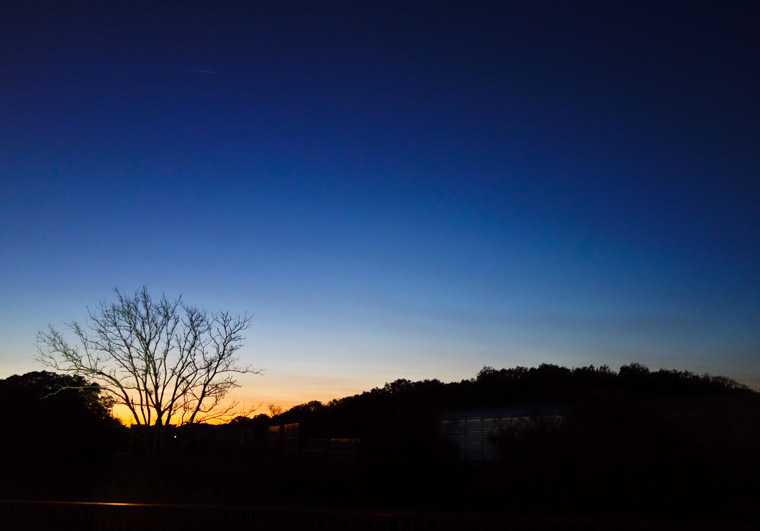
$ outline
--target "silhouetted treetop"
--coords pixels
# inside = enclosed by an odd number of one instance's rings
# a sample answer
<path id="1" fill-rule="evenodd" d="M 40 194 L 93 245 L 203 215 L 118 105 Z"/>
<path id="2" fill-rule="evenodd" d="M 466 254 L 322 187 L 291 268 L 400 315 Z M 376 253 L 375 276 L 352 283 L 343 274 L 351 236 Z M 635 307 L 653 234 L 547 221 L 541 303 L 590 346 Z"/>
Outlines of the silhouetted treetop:
<path id="1" fill-rule="evenodd" d="M 102 394 L 99 385 L 89 382 L 81 376 L 56 374 L 51 372 L 41 371 L 18 375 L 14 375 L 0 381 L 0 403 L 3 407 L 3 424 L 14 436 L 3 439 L 3 447 L 11 445 L 25 452 L 32 452 L 38 447 L 56 448 L 56 452 L 63 450 L 71 452 L 88 452 L 102 449 L 103 441 L 111 441 L 120 424 L 110 416 L 111 402 Z"/>
<path id="2" fill-rule="evenodd" d="M 10 415 L 19 414 L 27 416 L 32 412 L 43 410 L 51 411 L 57 408 L 69 408 L 66 414 L 71 415 L 80 414 L 103 420 L 110 419 L 110 410 L 113 404 L 106 396 L 102 394 L 100 386 L 95 383 L 89 382 L 82 376 L 61 374 L 45 371 L 35 371 L 21 375 L 14 375 L 4 379 L 0 379 L 0 396 L 6 411 L 4 416 L 7 420 Z M 14 404 L 17 408 L 10 408 Z"/>

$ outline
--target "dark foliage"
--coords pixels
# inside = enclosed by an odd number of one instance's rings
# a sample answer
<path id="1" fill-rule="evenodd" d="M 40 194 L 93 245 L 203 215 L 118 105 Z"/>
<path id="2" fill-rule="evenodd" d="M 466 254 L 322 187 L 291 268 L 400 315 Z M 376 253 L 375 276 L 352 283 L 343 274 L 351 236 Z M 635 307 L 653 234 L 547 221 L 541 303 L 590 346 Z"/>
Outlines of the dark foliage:
<path id="1" fill-rule="evenodd" d="M 58 492 L 65 497 L 86 496 L 96 481 L 96 477 L 109 462 L 114 451 L 119 445 L 124 428 L 110 416 L 109 403 L 102 400 L 98 386 L 89 383 L 82 377 L 57 374 L 43 371 L 12 376 L 0 381 L 0 402 L 4 407 L 3 424 L 5 436 L 0 439 L 0 449 L 7 462 L 0 487 L 5 497 L 20 497 L 26 492 Z"/>
<path id="2" fill-rule="evenodd" d="M 534 404 L 570 403 L 598 399 L 602 400 L 600 393 L 616 391 L 638 398 L 648 399 L 706 395 L 731 395 L 753 393 L 747 387 L 725 377 L 701 376 L 685 371 L 661 370 L 653 372 L 642 365 L 633 363 L 622 367 L 617 373 L 606 366 L 596 367 L 592 366 L 570 369 L 549 364 L 543 364 L 536 368 L 519 367 L 497 370 L 486 366 L 472 379 L 449 383 L 432 380 L 413 382 L 401 379 L 364 393 L 332 401 L 326 405 L 316 401 L 300 405 L 274 417 L 273 423 L 299 423 L 309 436 L 323 437 L 352 435 L 366 437 L 372 442 L 381 434 L 388 434 L 388 428 L 406 431 L 405 440 L 410 435 L 406 427 L 413 433 L 423 429 L 444 410 L 476 408 L 492 408 Z"/>
<path id="3" fill-rule="evenodd" d="M 0 381 L 0 400 L 4 407 L 3 423 L 14 437 L 4 439 L 3 443 L 26 448 L 44 448 L 55 447 L 61 452 L 90 454 L 99 450 L 109 443 L 118 424 L 110 415 L 110 403 L 101 399 L 99 386 L 87 382 L 82 376 L 71 376 L 42 371 L 13 376 Z"/>

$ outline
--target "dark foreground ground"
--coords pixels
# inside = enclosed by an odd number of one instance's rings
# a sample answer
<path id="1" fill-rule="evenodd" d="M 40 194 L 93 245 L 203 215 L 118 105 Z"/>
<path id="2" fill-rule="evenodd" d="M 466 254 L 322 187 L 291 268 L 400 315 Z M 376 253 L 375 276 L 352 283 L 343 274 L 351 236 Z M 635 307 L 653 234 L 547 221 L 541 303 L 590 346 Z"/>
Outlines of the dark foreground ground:
<path id="1" fill-rule="evenodd" d="M 501 530 L 546 531 L 563 530 L 567 531 L 656 530 L 719 530 L 738 531 L 753 529 L 749 524 L 708 523 L 693 521 L 658 521 L 521 516 L 475 513 L 414 512 L 260 507 L 180 505 L 112 504 L 59 502 L 0 501 L 0 519 L 3 529 L 10 531 L 38 531 L 55 529 L 87 531 L 141 529 L 151 529 L 192 531 L 208 529 L 274 531 L 316 530 L 347 531 L 359 530 L 458 531 L 492 531 Z"/>

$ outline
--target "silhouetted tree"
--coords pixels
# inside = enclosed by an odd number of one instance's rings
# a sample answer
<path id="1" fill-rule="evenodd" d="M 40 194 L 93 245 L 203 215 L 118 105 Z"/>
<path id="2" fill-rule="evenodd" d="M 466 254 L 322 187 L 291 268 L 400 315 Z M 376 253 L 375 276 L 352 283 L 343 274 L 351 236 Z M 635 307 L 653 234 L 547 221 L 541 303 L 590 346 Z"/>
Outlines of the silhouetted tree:
<path id="1" fill-rule="evenodd" d="M 0 403 L 3 409 L 0 453 L 3 457 L 3 470 L 0 476 L 0 497 L 34 497 L 57 496 L 87 497 L 98 478 L 107 473 L 107 463 L 117 448 L 125 428 L 109 415 L 110 401 L 101 394 L 99 387 L 80 376 L 57 374 L 43 371 L 12 376 L 0 381 Z"/>
<path id="2" fill-rule="evenodd" d="M 116 422 L 110 415 L 112 400 L 101 393 L 101 388 L 95 383 L 87 382 L 83 376 L 58 374 L 45 371 L 38 371 L 9 377 L 0 381 L 0 402 L 3 406 L 3 421 L 18 430 L 19 425 L 76 425 L 79 430 L 101 424 L 112 425 Z"/>
<path id="3" fill-rule="evenodd" d="M 117 302 L 108 304 L 102 302 L 95 311 L 90 311 L 88 323 L 83 327 L 74 321 L 69 327 L 78 340 L 79 345 L 69 343 L 60 332 L 50 326 L 48 332 L 38 332 L 38 349 L 42 363 L 57 370 L 85 377 L 98 383 L 103 391 L 115 401 L 129 409 L 134 424 L 162 426 L 172 423 L 181 424 L 198 422 L 231 414 L 237 404 L 223 402 L 228 392 L 238 385 L 233 375 L 256 371 L 238 365 L 236 353 L 242 346 L 243 332 L 251 322 L 247 316 L 235 317 L 226 312 L 214 314 L 183 304 L 180 297 L 171 302 L 164 295 L 158 301 L 152 298 L 145 286 L 130 296 L 116 288 Z"/>

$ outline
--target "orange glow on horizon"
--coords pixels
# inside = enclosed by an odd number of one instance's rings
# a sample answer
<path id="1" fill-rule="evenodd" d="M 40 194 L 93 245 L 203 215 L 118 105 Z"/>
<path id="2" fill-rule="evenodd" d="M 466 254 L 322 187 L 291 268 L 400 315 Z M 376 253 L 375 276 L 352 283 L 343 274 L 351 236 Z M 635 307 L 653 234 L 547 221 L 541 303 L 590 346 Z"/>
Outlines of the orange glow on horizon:
<path id="1" fill-rule="evenodd" d="M 224 418 L 208 420 L 207 424 L 225 424 L 240 414 L 251 417 L 261 414 L 270 415 L 269 405 L 275 406 L 285 412 L 296 406 L 317 400 L 325 405 L 332 400 L 359 394 L 365 390 L 346 390 L 337 393 L 324 390 L 312 393 L 306 392 L 300 389 L 296 392 L 288 392 L 288 389 L 284 389 L 280 393 L 270 394 L 262 399 L 253 392 L 249 393 L 240 393 L 231 399 L 240 401 L 241 405 L 235 413 Z M 132 413 L 125 405 L 117 404 L 112 409 L 112 416 L 128 427 L 138 424 L 133 417 Z"/>
<path id="2" fill-rule="evenodd" d="M 139 424 L 135 420 L 130 409 L 121 404 L 113 406 L 111 415 L 125 426 L 128 427 Z M 233 419 L 237 415 L 233 414 L 228 417 L 211 419 L 206 422 L 208 424 L 224 424 Z M 175 415 L 169 425 L 177 425 L 178 423 Z"/>

